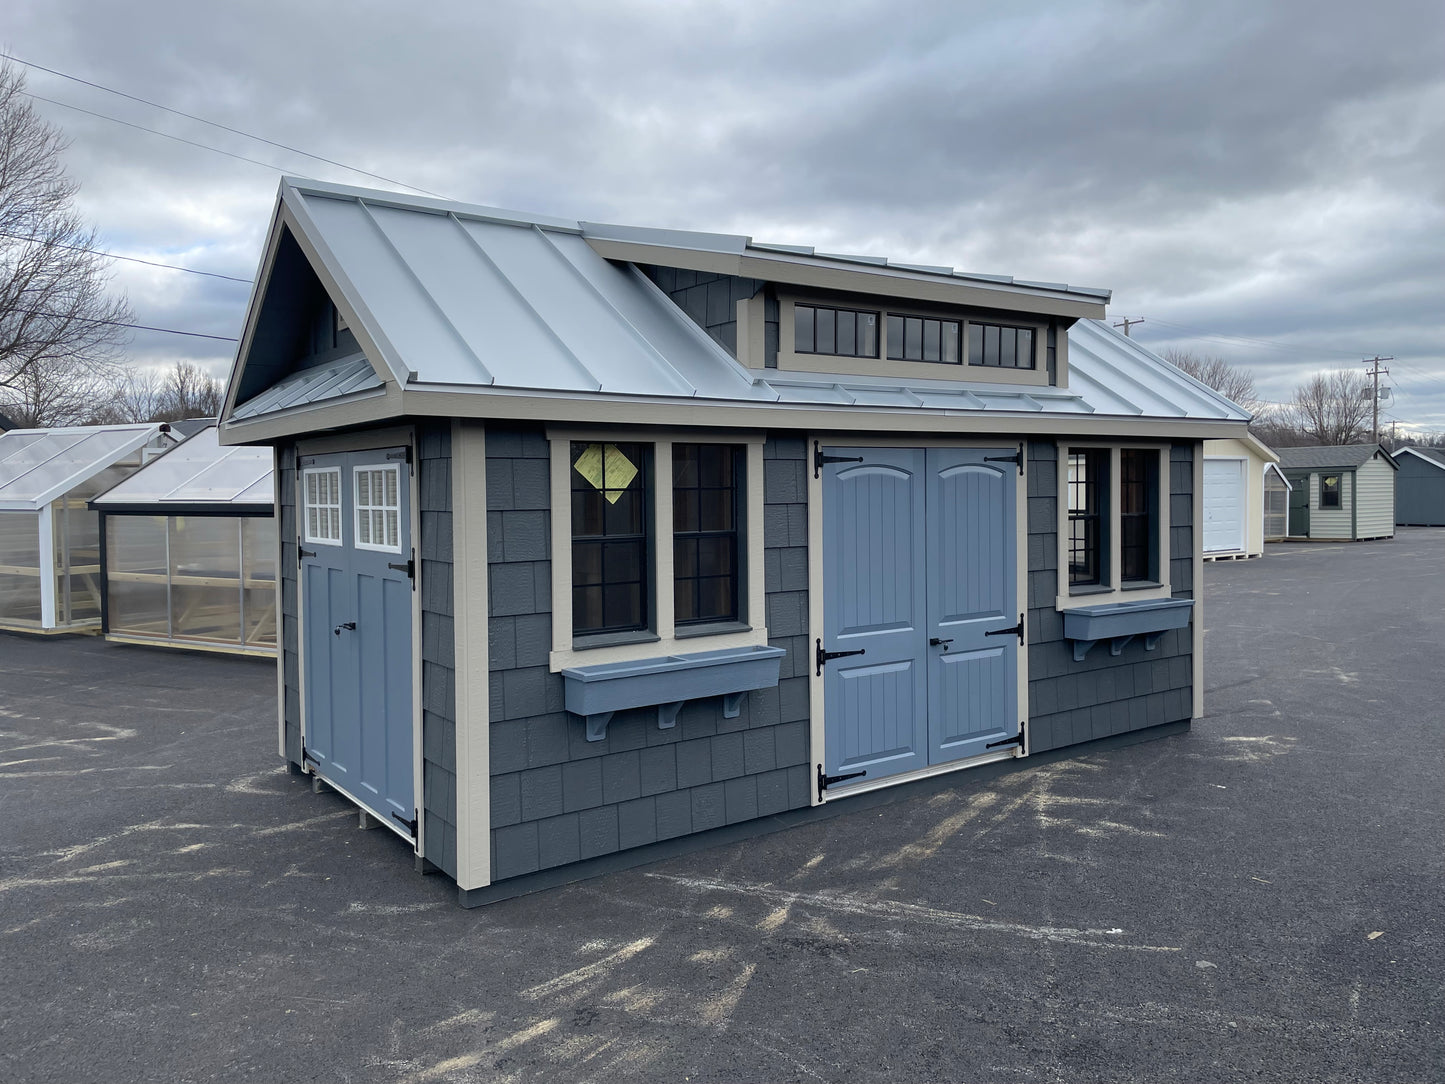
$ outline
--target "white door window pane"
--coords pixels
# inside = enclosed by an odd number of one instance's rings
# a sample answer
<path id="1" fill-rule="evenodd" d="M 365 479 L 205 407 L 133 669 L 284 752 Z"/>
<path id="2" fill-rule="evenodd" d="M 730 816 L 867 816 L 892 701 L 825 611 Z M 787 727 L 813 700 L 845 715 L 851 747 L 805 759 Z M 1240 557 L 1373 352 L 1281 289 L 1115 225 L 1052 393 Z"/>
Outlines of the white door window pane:
<path id="1" fill-rule="evenodd" d="M 400 552 L 400 536 L 399 467 L 395 466 L 359 467 L 355 472 L 355 496 L 356 544 L 357 548 Z"/>
<path id="2" fill-rule="evenodd" d="M 304 472 L 304 537 L 307 542 L 331 545 L 342 544 L 340 493 L 340 468 L 309 469 Z"/>

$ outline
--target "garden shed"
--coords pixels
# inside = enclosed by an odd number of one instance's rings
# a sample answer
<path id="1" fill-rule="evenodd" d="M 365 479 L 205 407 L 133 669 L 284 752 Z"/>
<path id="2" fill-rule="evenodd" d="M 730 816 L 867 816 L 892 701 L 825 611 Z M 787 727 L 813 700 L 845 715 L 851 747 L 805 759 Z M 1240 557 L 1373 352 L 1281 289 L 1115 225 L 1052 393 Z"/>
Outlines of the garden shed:
<path id="1" fill-rule="evenodd" d="M 404 839 L 421 864 L 453 876 L 468 906 L 937 785 L 957 785 L 1089 744 L 1177 734 L 1202 713 L 1202 441 L 1244 437 L 1247 414 L 1103 323 L 1109 291 L 754 242 L 748 237 L 597 224 L 288 179 L 283 181 L 223 409 L 220 441 L 276 448 L 282 605 L 278 749 L 295 772 L 313 773 Z"/>
<path id="2" fill-rule="evenodd" d="M 12 430 L 0 436 L 0 628 L 45 632 L 81 631 L 99 627 L 102 603 L 100 538 L 97 514 L 87 507 L 88 500 L 132 473 L 173 443 L 163 423 L 129 425 Z"/>
<path id="3" fill-rule="evenodd" d="M 1398 449 L 1393 456 L 1398 469 L 1396 477 L 1396 524 L 1416 526 L 1445 526 L 1445 448 L 1412 447 Z"/>
<path id="4" fill-rule="evenodd" d="M 221 447 L 215 425 L 210 423 L 90 503 L 100 515 L 105 590 L 102 627 L 107 639 L 265 655 L 275 654 L 278 610 L 273 455 L 271 448 Z"/>
<path id="5" fill-rule="evenodd" d="M 1230 559 L 1262 556 L 1267 536 L 1266 515 L 1272 493 L 1278 505 L 1278 494 L 1287 491 L 1288 485 L 1278 470 L 1278 454 L 1247 432 L 1243 437 L 1205 441 L 1204 449 L 1204 549 L 1206 559 Z M 1283 524 L 1278 524 L 1278 537 L 1284 536 Z M 1271 488 L 1271 477 L 1277 484 Z"/>
<path id="6" fill-rule="evenodd" d="M 1290 485 L 1288 538 L 1298 540 L 1327 541 L 1358 541 L 1393 537 L 1395 522 L 1395 476 L 1398 468 L 1390 455 L 1380 444 L 1357 444 L 1351 445 L 1280 448 L 1280 466 Z"/>

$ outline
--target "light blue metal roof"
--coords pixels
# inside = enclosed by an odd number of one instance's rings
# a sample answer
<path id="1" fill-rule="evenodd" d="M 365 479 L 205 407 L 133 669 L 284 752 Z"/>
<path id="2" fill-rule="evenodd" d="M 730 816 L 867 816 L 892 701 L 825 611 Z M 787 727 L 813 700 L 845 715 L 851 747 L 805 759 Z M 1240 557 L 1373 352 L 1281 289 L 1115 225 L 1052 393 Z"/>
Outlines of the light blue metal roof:
<path id="1" fill-rule="evenodd" d="M 289 179 L 282 182 L 281 202 L 339 296 L 334 297 L 367 354 L 293 374 L 233 410 L 227 421 L 244 420 L 398 385 L 406 402 L 436 393 L 501 391 L 578 398 L 646 397 L 649 401 L 709 401 L 760 408 L 811 405 L 881 413 L 901 411 L 1081 415 L 1246 422 L 1247 413 L 1098 320 L 1078 320 L 1069 331 L 1069 387 L 1059 388 L 961 380 L 952 377 L 899 380 L 881 360 L 876 377 L 745 369 L 631 263 L 603 258 L 588 241 L 605 237 L 645 245 L 731 253 L 767 249 L 787 259 L 852 260 L 880 267 L 878 258 L 818 255 L 800 246 L 761 246 L 742 236 L 599 225 Z M 1098 300 L 1108 293 L 1038 282 L 1027 288 Z M 902 273 L 959 278 L 949 268 L 912 268 L 881 263 Z M 1013 279 L 972 276 L 978 280 L 1013 283 Z"/>

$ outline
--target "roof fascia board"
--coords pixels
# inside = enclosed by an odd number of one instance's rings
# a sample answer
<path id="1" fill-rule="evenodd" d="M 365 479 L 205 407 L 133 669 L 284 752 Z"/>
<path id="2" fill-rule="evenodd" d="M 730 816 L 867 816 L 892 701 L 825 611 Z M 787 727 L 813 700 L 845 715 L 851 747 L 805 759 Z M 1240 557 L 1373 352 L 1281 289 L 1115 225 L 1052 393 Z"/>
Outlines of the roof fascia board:
<path id="1" fill-rule="evenodd" d="M 94 499 L 88 502 L 89 509 L 109 515 L 176 515 L 251 518 L 274 516 L 275 508 L 274 503 L 252 503 L 230 504 L 222 502 L 174 502 L 160 501 L 152 503 L 109 503 Z"/>
<path id="2" fill-rule="evenodd" d="M 741 254 L 688 249 L 584 236 L 591 247 L 605 258 L 627 262 L 675 267 L 780 283 L 908 299 L 928 300 L 944 304 L 1019 311 L 1059 317 L 1103 319 L 1107 302 L 1004 286 L 989 288 L 975 283 L 874 266 L 834 264 L 783 253 L 763 253 L 753 248 Z"/>
<path id="3" fill-rule="evenodd" d="M 1400 456 L 1408 454 L 1422 462 L 1445 472 L 1445 463 L 1436 460 L 1430 456 L 1424 454 L 1413 447 L 1400 448 L 1397 452 L 1392 453 L 1392 457 L 1398 460 Z"/>
<path id="4" fill-rule="evenodd" d="M 249 354 L 259 316 L 260 306 L 268 288 L 281 238 L 282 189 L 278 189 L 268 236 L 252 283 L 242 332 L 231 367 L 220 415 L 221 420 L 229 418 L 236 405 L 235 398 L 239 387 L 242 365 Z"/>
<path id="5" fill-rule="evenodd" d="M 357 425 L 366 425 L 401 417 L 402 395 L 396 385 L 388 384 L 380 388 L 373 388 L 330 399 L 301 404 L 237 421 L 228 421 L 219 429 L 219 443 L 224 446 L 269 443 L 279 438 L 307 435 L 325 430 Z"/>
<path id="6" fill-rule="evenodd" d="M 1148 436 L 1169 439 L 1198 439 L 1242 437 L 1246 422 L 1227 419 L 1189 419 L 1103 415 L 1058 415 L 1026 410 L 1015 411 L 894 409 L 822 404 L 743 404 L 727 401 L 616 396 L 605 399 L 508 391 L 496 388 L 470 390 L 412 385 L 404 394 L 404 415 L 541 421 L 565 423 L 608 423 L 655 426 L 662 407 L 669 424 L 759 429 L 833 429 L 853 431 L 893 431 L 925 434 L 965 432 L 1014 433 L 1054 437 L 1059 435 Z"/>
<path id="7" fill-rule="evenodd" d="M 1262 458 L 1269 464 L 1279 464 L 1279 455 L 1250 432 L 1246 431 L 1245 437 L 1241 438 L 1243 443 Z"/>

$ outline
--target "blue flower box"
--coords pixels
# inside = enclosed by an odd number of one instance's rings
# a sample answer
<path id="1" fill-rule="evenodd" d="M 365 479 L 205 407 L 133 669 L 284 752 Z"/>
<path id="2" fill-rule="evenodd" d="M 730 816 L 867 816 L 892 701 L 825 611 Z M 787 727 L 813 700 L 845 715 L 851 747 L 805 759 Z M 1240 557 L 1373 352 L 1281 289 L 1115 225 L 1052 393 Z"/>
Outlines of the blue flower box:
<path id="1" fill-rule="evenodd" d="M 566 710 L 586 718 L 588 741 L 602 740 L 614 711 L 658 705 L 658 727 L 665 730 L 673 726 L 684 701 L 722 695 L 724 718 L 739 716 L 742 696 L 749 691 L 778 685 L 783 648 L 759 645 L 615 663 L 573 667 L 563 670 Z"/>
<path id="2" fill-rule="evenodd" d="M 1074 642 L 1073 653 L 1075 661 L 1083 661 L 1090 649 L 1101 640 L 1109 639 L 1111 655 L 1118 656 L 1130 640 L 1139 635 L 1145 636 L 1145 650 L 1155 650 L 1163 632 L 1188 626 L 1193 606 L 1193 599 L 1153 599 L 1111 603 L 1080 607 L 1064 611 L 1064 637 Z"/>

